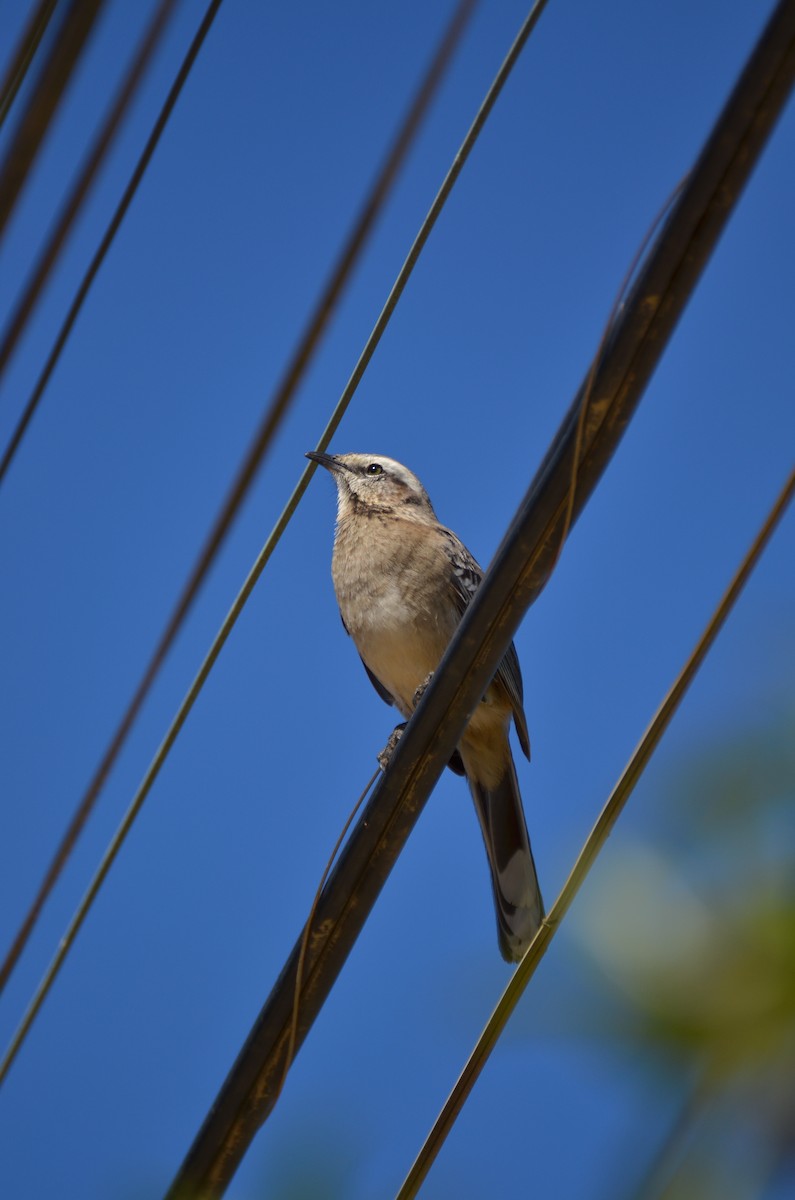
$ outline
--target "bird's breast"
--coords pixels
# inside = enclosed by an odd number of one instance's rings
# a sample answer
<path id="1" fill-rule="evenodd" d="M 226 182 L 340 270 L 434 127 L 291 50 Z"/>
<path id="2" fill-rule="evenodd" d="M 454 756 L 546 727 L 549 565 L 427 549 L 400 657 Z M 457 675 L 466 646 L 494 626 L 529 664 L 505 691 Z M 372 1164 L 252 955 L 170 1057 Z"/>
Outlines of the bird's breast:
<path id="1" fill-rule="evenodd" d="M 457 617 L 444 573 L 445 561 L 438 559 L 420 527 L 417 531 L 407 522 L 405 528 L 393 528 L 405 524 L 372 518 L 363 537 L 359 530 L 338 529 L 332 571 L 335 589 L 343 621 L 365 663 L 392 695 L 405 716 L 412 710 L 414 692 L 437 666 L 455 628 Z"/>

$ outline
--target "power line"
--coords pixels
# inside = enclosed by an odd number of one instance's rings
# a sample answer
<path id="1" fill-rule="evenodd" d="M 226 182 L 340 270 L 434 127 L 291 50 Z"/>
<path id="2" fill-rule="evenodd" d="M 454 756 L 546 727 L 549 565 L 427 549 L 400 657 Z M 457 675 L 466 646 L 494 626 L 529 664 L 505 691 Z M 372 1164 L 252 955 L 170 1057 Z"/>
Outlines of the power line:
<path id="1" fill-rule="evenodd" d="M 790 475 L 693 651 L 669 691 L 611 793 L 594 827 L 586 841 L 563 888 L 509 982 L 399 1192 L 395 1200 L 411 1200 L 417 1193 L 508 1021 L 576 896 L 674 715 L 795 493 L 795 470 Z"/>
<path id="2" fill-rule="evenodd" d="M 453 752 L 473 708 L 483 694 L 529 606 L 546 584 L 567 512 L 579 415 L 586 391 L 592 397 L 584 424 L 574 512 L 578 516 L 614 452 L 708 259 L 789 95 L 795 73 L 795 0 L 780 0 L 636 279 L 592 375 L 578 392 L 446 653 L 340 857 L 321 898 L 308 951 L 296 1043 L 299 1047 L 322 1007 L 431 790 Z M 169 1200 L 197 1193 L 210 1200 L 222 1195 L 257 1131 L 270 1112 L 280 1083 L 291 1030 L 300 936 L 169 1191 Z"/>
<path id="3" fill-rule="evenodd" d="M 0 990 L 6 982 L 98 796 L 107 775 L 249 487 L 293 395 L 389 191 L 474 8 L 475 0 L 460 1 L 380 172 L 314 310 L 209 537 L 142 680 L 60 844 L 35 899 L 16 936 L 0 972 Z M 246 601 L 274 549 L 312 473 L 307 469 L 244 583 L 180 707 L 139 788 L 30 1005 L 0 1067 L 1 1083 L 62 963 L 106 875 Z M 350 380 L 323 436 L 328 440 L 341 419 L 444 202 L 437 196 Z M 464 163 L 457 159 L 443 185 L 445 199 Z M 474 143 L 476 134 L 468 141 L 467 154 Z"/>
<path id="4" fill-rule="evenodd" d="M 313 930 L 317 907 L 328 877 L 349 830 L 379 776 L 381 769 L 379 765 L 357 799 L 341 830 L 323 871 L 310 908 L 303 934 L 296 972 L 296 982 L 289 1040 L 281 1079 L 277 1087 L 276 1096 L 277 1100 L 286 1080 L 293 1058 L 297 1033 L 300 994 L 302 985 L 303 970 L 308 944 Z"/>
<path id="5" fill-rule="evenodd" d="M 190 46 L 120 201 L 80 284 L 46 361 L 20 417 L 0 462 L 0 485 L 16 453 L 41 399 L 91 287 L 140 184 L 202 45 L 212 25 L 222 0 L 212 0 Z"/>
<path id="6" fill-rule="evenodd" d="M 47 28 L 56 6 L 57 0 L 40 0 L 36 9 L 31 15 L 8 68 L 0 89 L 0 130 L 4 123 Z"/>
<path id="7" fill-rule="evenodd" d="M 0 340 L 0 377 L 4 371 L 62 249 L 67 236 L 83 204 L 95 177 L 115 137 L 116 133 L 152 57 L 177 0 L 160 0 L 123 82 L 57 219 Z"/>
<path id="8" fill-rule="evenodd" d="M 71 0 L 38 76 L 35 87 L 22 114 L 0 169 L 0 239 L 28 175 L 105 0 Z M 15 81 L 7 76 L 4 86 L 4 96 L 10 96 Z M 15 75 L 22 70 L 21 61 L 14 61 Z"/>

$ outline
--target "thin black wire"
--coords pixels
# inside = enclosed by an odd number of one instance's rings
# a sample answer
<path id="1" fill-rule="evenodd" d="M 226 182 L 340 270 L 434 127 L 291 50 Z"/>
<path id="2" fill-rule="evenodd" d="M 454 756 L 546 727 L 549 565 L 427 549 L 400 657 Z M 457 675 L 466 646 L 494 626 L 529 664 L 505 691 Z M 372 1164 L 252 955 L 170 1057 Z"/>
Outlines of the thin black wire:
<path id="1" fill-rule="evenodd" d="M 578 417 L 572 459 L 571 478 L 567 505 L 555 556 L 549 568 L 549 574 L 553 573 L 561 555 L 573 522 L 577 492 L 577 481 L 586 422 L 589 414 L 595 376 L 611 334 L 616 318 L 630 285 L 654 238 L 675 201 L 681 193 L 687 181 L 687 175 L 675 186 L 654 218 L 635 253 L 618 289 L 609 317 L 606 323 L 586 380 Z"/>
<path id="2" fill-rule="evenodd" d="M 661 739 L 795 493 L 795 471 L 792 471 L 690 656 L 671 687 L 616 784 L 583 847 L 564 886 L 511 978 L 399 1192 L 395 1200 L 411 1200 L 417 1193 L 516 1006 L 601 850 Z"/>
<path id="3" fill-rule="evenodd" d="M 1 978 L 7 979 L 44 902 L 56 880 L 89 813 L 106 774 L 159 667 L 165 653 L 253 475 L 253 471 L 265 449 L 308 362 L 332 308 L 362 248 L 366 234 L 380 208 L 441 78 L 474 4 L 474 0 L 461 0 L 405 121 L 328 284 L 262 424 L 267 437 L 257 437 L 204 552 L 157 651 L 130 708 L 60 846 L 31 909 L 7 957 Z M 105 878 L 244 605 L 289 520 L 294 493 L 244 583 L 183 700 L 38 987 L 0 1065 L 0 1084 L 6 1075 Z M 418 237 L 354 372 L 357 384 L 384 328 L 392 311 L 419 255 Z M 350 380 L 325 433 L 330 439 L 332 422 L 339 423 L 356 387 Z M 438 196 L 423 226 L 424 242 L 441 208 Z M 449 174 L 443 186 L 448 194 L 452 187 Z"/>
<path id="4" fill-rule="evenodd" d="M 281 1094 L 294 1058 L 298 1029 L 301 996 L 306 958 L 310 938 L 315 929 L 315 919 L 319 902 L 328 877 L 347 834 L 351 826 L 377 779 L 381 770 L 380 765 L 375 771 L 357 799 L 340 832 L 325 866 L 316 889 L 301 939 L 301 947 L 298 959 L 290 1029 L 282 1076 L 274 1097 L 274 1105 Z"/>
<path id="5" fill-rule="evenodd" d="M 222 0 L 212 0 L 190 46 L 120 201 L 76 293 L 46 361 L 20 417 L 0 462 L 0 487 L 36 410 L 96 276 L 114 240 L 119 228 L 140 184 L 202 45 L 212 25 Z M 5 978 L 0 973 L 0 992 Z"/>
<path id="6" fill-rule="evenodd" d="M 296 1043 L 300 1047 L 327 997 L 437 779 L 451 755 L 472 710 L 493 675 L 526 610 L 546 585 L 569 504 L 573 453 L 585 384 L 565 417 L 499 549 L 370 800 L 349 837 L 318 904 L 316 932 L 307 949 L 306 980 Z M 789 96 L 795 76 L 795 0 L 780 0 L 684 185 L 615 322 L 593 381 L 589 418 L 583 430 L 574 517 L 579 514 L 615 451 L 666 345 Z M 210 1200 L 221 1196 L 270 1108 L 281 1073 L 291 1022 L 300 940 L 294 947 L 172 1185 L 168 1200 L 197 1193 Z"/>
<path id="7" fill-rule="evenodd" d="M 64 243 L 118 130 L 159 42 L 168 20 L 178 0 L 161 0 L 152 16 L 132 62 L 67 198 L 62 207 L 51 232 L 0 339 L 0 378 L 5 370 L 59 256 Z"/>
<path id="8" fill-rule="evenodd" d="M 22 84 L 55 9 L 58 0 L 40 0 L 36 10 L 32 13 L 20 39 L 15 53 L 10 63 L 0 89 L 0 131 Z"/>
<path id="9" fill-rule="evenodd" d="M 3 234 L 25 182 L 105 1 L 101 0 L 71 0 L 60 23 L 19 120 L 0 168 L 0 239 Z"/>

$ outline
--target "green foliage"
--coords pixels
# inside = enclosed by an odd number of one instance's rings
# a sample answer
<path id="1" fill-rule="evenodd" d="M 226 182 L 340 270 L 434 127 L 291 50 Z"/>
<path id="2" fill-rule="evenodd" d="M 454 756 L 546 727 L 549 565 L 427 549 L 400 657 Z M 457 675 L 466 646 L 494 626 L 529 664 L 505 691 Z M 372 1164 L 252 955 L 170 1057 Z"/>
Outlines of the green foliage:
<path id="1" fill-rule="evenodd" d="M 795 1164 L 795 749 L 792 721 L 778 721 L 767 729 L 724 739 L 691 761 L 670 788 L 665 807 L 666 834 L 652 845 L 620 843 L 612 849 L 610 867 L 589 885 L 589 903 L 575 914 L 577 936 L 589 967 L 581 1000 L 591 1035 L 602 1045 L 623 1051 L 651 1082 L 676 1080 L 678 1111 L 645 1180 L 631 1195 L 670 1200 L 701 1200 L 763 1197 L 771 1180 Z M 623 1017 L 594 1022 L 593 1012 L 605 1014 L 612 1008 Z"/>

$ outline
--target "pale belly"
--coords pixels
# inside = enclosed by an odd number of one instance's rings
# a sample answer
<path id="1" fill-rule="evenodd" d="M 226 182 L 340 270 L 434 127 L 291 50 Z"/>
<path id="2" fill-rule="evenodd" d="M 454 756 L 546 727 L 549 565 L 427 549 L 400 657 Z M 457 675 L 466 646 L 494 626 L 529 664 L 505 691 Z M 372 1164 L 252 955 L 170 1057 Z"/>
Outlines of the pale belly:
<path id="1" fill-rule="evenodd" d="M 361 655 L 368 667 L 395 699 L 402 714 L 407 717 L 413 710 L 413 698 L 416 691 L 436 668 L 449 642 L 455 627 L 455 616 L 450 610 L 447 623 L 410 601 L 398 588 L 389 588 L 372 604 L 359 610 L 347 625 Z"/>
<path id="2" fill-rule="evenodd" d="M 365 663 L 393 697 L 402 716 L 409 717 L 415 708 L 414 697 L 417 690 L 436 669 L 454 631 L 452 627 L 445 633 L 429 620 L 417 615 L 407 623 L 404 613 L 396 613 L 393 621 L 386 625 L 364 621 L 359 625 L 355 641 Z M 496 784 L 504 775 L 510 708 L 492 685 L 475 709 L 460 744 L 465 767 L 485 784 Z"/>
<path id="3" fill-rule="evenodd" d="M 448 561 L 425 526 L 391 520 L 369 526 L 370 537 L 348 536 L 344 528 L 338 528 L 332 571 L 342 619 L 367 667 L 393 697 L 400 712 L 407 717 L 414 709 L 414 694 L 437 667 L 460 620 L 451 591 Z"/>

